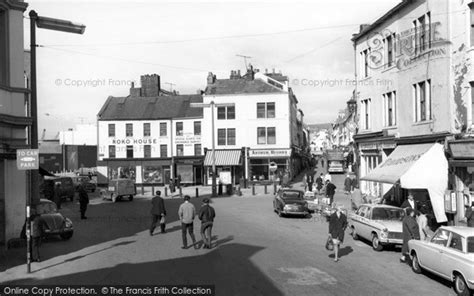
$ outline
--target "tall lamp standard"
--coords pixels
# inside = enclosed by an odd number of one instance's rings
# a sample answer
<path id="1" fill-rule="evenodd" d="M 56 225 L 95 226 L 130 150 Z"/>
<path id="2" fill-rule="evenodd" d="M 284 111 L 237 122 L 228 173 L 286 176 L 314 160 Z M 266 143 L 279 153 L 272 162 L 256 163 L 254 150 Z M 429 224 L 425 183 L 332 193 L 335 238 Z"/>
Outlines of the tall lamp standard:
<path id="1" fill-rule="evenodd" d="M 212 197 L 216 197 L 217 195 L 216 184 L 216 170 L 215 165 L 216 167 L 215 152 L 215 121 L 214 117 L 215 110 L 214 112 L 215 107 L 232 107 L 236 105 L 233 103 L 220 103 L 216 104 L 213 99 L 210 103 L 190 103 L 191 108 L 211 108 L 212 136 Z"/>
<path id="2" fill-rule="evenodd" d="M 86 26 L 81 24 L 75 24 L 70 21 L 40 16 L 33 10 L 29 11 L 30 23 L 30 53 L 31 57 L 30 61 L 31 77 L 30 115 L 33 120 L 29 136 L 30 140 L 30 145 L 32 149 L 38 149 L 38 127 L 37 104 L 36 64 L 36 47 L 38 46 L 36 43 L 36 27 L 49 30 L 52 30 L 78 34 L 83 34 L 85 30 Z M 31 170 L 29 174 L 29 192 L 26 205 L 27 209 L 26 211 L 27 225 L 26 229 L 27 239 L 27 270 L 29 274 L 31 271 L 31 254 L 30 243 L 31 239 L 30 226 L 30 210 L 32 199 L 38 197 L 39 193 L 39 189 L 38 170 Z"/>

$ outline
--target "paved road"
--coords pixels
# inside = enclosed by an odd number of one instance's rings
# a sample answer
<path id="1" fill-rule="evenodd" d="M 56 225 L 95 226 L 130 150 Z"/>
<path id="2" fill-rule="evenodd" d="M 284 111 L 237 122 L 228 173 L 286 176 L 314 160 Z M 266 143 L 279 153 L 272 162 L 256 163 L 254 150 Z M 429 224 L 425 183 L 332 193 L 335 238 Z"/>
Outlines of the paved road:
<path id="1" fill-rule="evenodd" d="M 399 250 L 374 252 L 368 242 L 355 241 L 347 234 L 340 262 L 335 263 L 324 247 L 328 224 L 316 214 L 311 218 L 279 218 L 272 210 L 272 195 L 255 196 L 220 198 L 212 200 L 217 213 L 214 231 L 217 247 L 211 250 L 181 249 L 181 234 L 176 212 L 181 200 L 166 200 L 168 214 L 168 233 L 148 236 L 150 197 L 137 198 L 132 202 L 112 203 L 108 201 L 94 200 L 88 212 L 89 220 L 79 220 L 78 205 L 66 204 L 62 213 L 72 218 L 75 225 L 75 234 L 70 241 L 50 240 L 42 245 L 43 262 L 33 264 L 33 273 L 27 275 L 25 265 L 21 263 L 23 250 L 11 251 L 5 262 L 7 269 L 0 273 L 0 282 L 22 284 L 216 284 L 217 295 L 438 295 L 455 295 L 448 284 L 437 278 L 414 274 L 409 267 L 398 262 Z M 336 201 L 347 202 L 348 198 L 344 193 L 337 193 Z M 332 177 L 338 188 L 344 176 Z M 192 200 L 199 207 L 201 198 Z M 199 227 L 195 226 L 196 235 Z"/>

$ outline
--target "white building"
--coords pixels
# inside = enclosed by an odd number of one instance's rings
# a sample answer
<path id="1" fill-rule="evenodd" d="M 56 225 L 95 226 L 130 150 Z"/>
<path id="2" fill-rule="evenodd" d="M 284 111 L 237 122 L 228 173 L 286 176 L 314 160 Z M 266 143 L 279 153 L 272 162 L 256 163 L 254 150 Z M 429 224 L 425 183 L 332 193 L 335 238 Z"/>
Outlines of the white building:
<path id="1" fill-rule="evenodd" d="M 93 146 L 97 145 L 97 125 L 91 124 L 81 124 L 76 126 L 76 128 L 65 131 L 59 131 L 59 137 L 60 145 L 88 145 Z"/>

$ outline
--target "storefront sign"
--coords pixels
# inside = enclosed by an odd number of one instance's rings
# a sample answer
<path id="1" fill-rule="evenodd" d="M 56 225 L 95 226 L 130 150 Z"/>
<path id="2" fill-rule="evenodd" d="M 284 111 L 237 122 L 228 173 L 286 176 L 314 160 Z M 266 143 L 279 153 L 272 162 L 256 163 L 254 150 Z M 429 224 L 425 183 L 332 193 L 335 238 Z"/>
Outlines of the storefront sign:
<path id="1" fill-rule="evenodd" d="M 373 143 L 368 143 L 370 144 L 360 144 L 359 146 L 361 150 L 377 150 L 377 144 Z"/>
<path id="2" fill-rule="evenodd" d="M 382 149 L 394 149 L 396 148 L 396 144 L 394 143 L 382 143 L 381 146 Z"/>
<path id="3" fill-rule="evenodd" d="M 184 134 L 186 135 L 176 136 L 175 139 L 175 143 L 178 144 L 182 144 L 185 146 L 191 146 L 195 144 L 200 144 L 201 142 L 201 137 L 200 135 L 188 134 Z"/>
<path id="4" fill-rule="evenodd" d="M 231 172 L 227 171 L 222 171 L 220 172 L 219 173 L 219 181 L 220 183 L 225 185 L 230 184 L 232 183 Z"/>
<path id="5" fill-rule="evenodd" d="M 449 145 L 453 158 L 474 158 L 474 142 L 451 142 L 453 143 L 449 143 Z"/>
<path id="6" fill-rule="evenodd" d="M 264 158 L 283 157 L 290 157 L 291 155 L 291 149 L 271 149 L 265 150 L 261 149 L 263 150 L 250 150 L 249 155 L 250 158 Z"/>
<path id="7" fill-rule="evenodd" d="M 449 190 L 445 192 L 445 211 L 448 213 L 456 213 L 457 209 L 456 204 L 456 192 Z"/>
<path id="8" fill-rule="evenodd" d="M 116 145 L 124 144 L 128 145 L 137 144 L 143 145 L 150 144 L 157 144 L 158 142 L 158 141 L 155 137 L 155 139 L 150 138 L 136 139 L 132 138 L 128 138 L 126 139 L 114 139 L 112 140 L 112 144 L 118 144 Z"/>

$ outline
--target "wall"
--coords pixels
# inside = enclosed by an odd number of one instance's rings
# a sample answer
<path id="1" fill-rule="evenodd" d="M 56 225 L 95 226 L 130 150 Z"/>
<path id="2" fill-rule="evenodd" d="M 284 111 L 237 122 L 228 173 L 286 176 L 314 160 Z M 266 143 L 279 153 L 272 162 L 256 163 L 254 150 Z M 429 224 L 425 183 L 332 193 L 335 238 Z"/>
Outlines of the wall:
<path id="1" fill-rule="evenodd" d="M 5 160 L 5 167 L 4 171 L 5 175 L 5 184 L 9 184 L 5 188 L 5 222 L 6 229 L 5 231 L 6 241 L 12 238 L 20 237 L 19 236 L 25 220 L 26 194 L 26 175 L 25 171 L 18 171 L 16 165 L 16 160 Z"/>
<path id="2" fill-rule="evenodd" d="M 173 156 L 177 156 L 177 152 L 176 150 L 177 144 L 182 144 L 184 152 L 183 156 L 194 156 L 194 144 L 201 144 L 203 131 L 202 127 L 202 123 L 203 119 L 201 118 L 187 118 L 185 119 L 173 119 L 173 144 L 172 148 L 173 152 Z M 183 135 L 181 136 L 176 135 L 176 122 L 183 122 Z M 194 135 L 194 122 L 201 122 L 201 135 Z M 203 149 L 201 145 L 201 150 L 200 155 L 204 154 L 203 153 Z"/>

